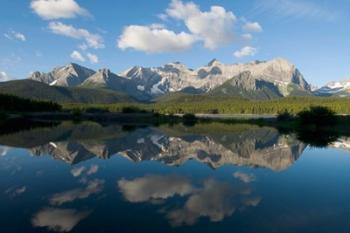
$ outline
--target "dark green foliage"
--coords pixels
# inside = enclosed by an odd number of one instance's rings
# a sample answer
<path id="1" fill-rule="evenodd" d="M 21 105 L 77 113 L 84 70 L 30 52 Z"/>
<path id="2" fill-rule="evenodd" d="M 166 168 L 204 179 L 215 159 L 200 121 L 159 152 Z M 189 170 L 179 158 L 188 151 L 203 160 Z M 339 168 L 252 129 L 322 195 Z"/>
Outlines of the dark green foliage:
<path id="1" fill-rule="evenodd" d="M 47 112 L 60 111 L 62 108 L 59 104 L 47 101 L 42 101 L 26 99 L 10 95 L 2 94 L 0 94 L 0 112 Z"/>
<path id="2" fill-rule="evenodd" d="M 82 115 L 83 111 L 81 109 L 75 108 L 77 109 L 72 109 L 72 111 L 71 112 L 74 117 L 80 117 Z"/>
<path id="3" fill-rule="evenodd" d="M 184 125 L 188 126 L 192 126 L 196 124 L 198 120 L 196 116 L 195 115 L 190 113 L 187 113 L 183 115 L 183 121 Z"/>
<path id="4" fill-rule="evenodd" d="M 337 140 L 341 135 L 338 132 L 334 131 L 319 129 L 318 128 L 310 129 L 309 127 L 305 128 L 300 127 L 302 128 L 298 128 L 296 132 L 298 140 L 299 140 L 311 146 L 316 147 L 326 147 Z"/>
<path id="5" fill-rule="evenodd" d="M 211 109 L 217 109 L 222 114 L 277 114 L 284 111 L 286 108 L 292 115 L 314 106 L 319 106 L 326 107 L 339 114 L 350 114 L 350 98 L 313 97 L 308 96 L 306 97 L 287 97 L 261 101 L 238 98 L 214 96 L 192 95 L 179 95 L 172 97 L 168 96 L 156 103 L 152 104 L 152 108 L 161 113 L 181 113 L 185 112 L 194 113 L 211 113 Z"/>
<path id="6" fill-rule="evenodd" d="M 289 111 L 285 110 L 282 112 L 278 113 L 277 120 L 280 121 L 289 121 L 294 119 L 294 117 Z"/>
<path id="7" fill-rule="evenodd" d="M 350 98 L 311 97 L 293 97 L 281 98 L 265 101 L 255 101 L 238 98 L 217 97 L 193 95 L 177 95 L 177 98 L 170 98 L 169 96 L 155 103 L 126 103 L 104 104 L 64 104 L 65 109 L 79 108 L 84 109 L 92 107 L 107 109 L 111 112 L 122 112 L 122 109 L 126 107 L 134 107 L 149 112 L 157 112 L 161 114 L 176 114 L 193 113 L 216 114 L 216 112 L 223 114 L 278 114 L 285 111 L 287 109 L 291 115 L 295 115 L 300 112 L 313 106 L 321 106 L 326 107 L 339 114 L 350 114 Z"/>
<path id="8" fill-rule="evenodd" d="M 211 114 L 219 114 L 219 110 L 217 109 L 212 109 L 208 112 Z"/>
<path id="9" fill-rule="evenodd" d="M 123 107 L 122 109 L 122 113 L 144 113 L 148 112 L 135 106 L 126 106 L 128 107 Z"/>
<path id="10" fill-rule="evenodd" d="M 7 135 L 20 132 L 27 131 L 38 128 L 43 128 L 48 127 L 48 128 L 57 126 L 59 123 L 55 121 L 35 121 L 25 118 L 11 118 L 0 121 L 0 136 L 3 135 Z M 36 137 L 28 137 L 27 140 L 34 141 L 40 136 L 38 135 L 34 136 Z M 16 143 L 18 143 L 18 140 L 16 140 Z"/>
<path id="11" fill-rule="evenodd" d="M 128 132 L 132 132 L 136 130 L 138 128 L 134 125 L 127 124 L 129 125 L 122 125 L 122 131 Z"/>
<path id="12" fill-rule="evenodd" d="M 90 107 L 84 110 L 86 111 L 84 112 L 89 113 L 108 113 L 111 112 L 107 109 L 109 108 L 100 108 L 94 107 Z"/>
<path id="13" fill-rule="evenodd" d="M 0 121 L 2 121 L 8 118 L 8 114 L 5 112 L 0 111 Z"/>
<path id="14" fill-rule="evenodd" d="M 298 117 L 299 122 L 303 125 L 310 125 L 321 126 L 330 125 L 334 124 L 336 120 L 336 116 L 334 111 L 328 108 L 320 106 L 311 106 L 308 110 L 304 110 L 298 113 L 297 117 Z"/>

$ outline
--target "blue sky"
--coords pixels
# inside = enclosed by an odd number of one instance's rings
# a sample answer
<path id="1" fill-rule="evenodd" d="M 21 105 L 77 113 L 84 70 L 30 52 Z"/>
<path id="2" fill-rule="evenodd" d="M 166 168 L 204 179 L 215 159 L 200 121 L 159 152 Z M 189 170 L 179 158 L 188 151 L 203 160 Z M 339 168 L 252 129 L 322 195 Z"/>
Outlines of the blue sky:
<path id="1" fill-rule="evenodd" d="M 332 80 L 339 80 L 350 77 L 350 0 L 344 0 L 217 0 L 151 0 L 147 1 L 133 0 L 124 1 L 96 0 L 2 0 L 0 11 L 0 78 L 26 78 L 33 70 L 49 71 L 54 67 L 73 62 L 95 69 L 106 67 L 117 73 L 134 65 L 151 66 L 158 66 L 168 62 L 179 61 L 193 68 L 206 64 L 215 57 L 223 63 L 241 63 L 256 60 L 266 60 L 278 57 L 283 57 L 296 64 L 309 82 L 320 86 Z"/>

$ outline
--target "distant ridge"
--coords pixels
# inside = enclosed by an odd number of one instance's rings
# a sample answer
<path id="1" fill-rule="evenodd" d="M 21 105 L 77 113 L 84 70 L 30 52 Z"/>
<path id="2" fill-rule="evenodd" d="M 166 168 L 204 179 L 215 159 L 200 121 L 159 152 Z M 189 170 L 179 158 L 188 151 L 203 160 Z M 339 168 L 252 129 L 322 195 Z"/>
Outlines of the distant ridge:
<path id="1" fill-rule="evenodd" d="M 143 101 L 150 101 L 169 94 L 174 93 L 181 92 L 189 94 L 204 94 L 230 96 L 236 96 L 251 99 L 266 99 L 296 95 L 311 95 L 311 88 L 295 65 L 284 59 L 279 58 L 268 61 L 256 61 L 244 64 L 222 64 L 216 59 L 211 60 L 207 65 L 194 70 L 179 62 L 169 63 L 159 67 L 148 68 L 139 66 L 132 67 L 123 72 L 116 74 L 107 69 L 102 69 L 95 71 L 73 63 L 55 69 L 49 73 L 35 72 L 28 78 L 51 86 L 68 87 L 87 87 L 95 89 L 107 89 L 123 93 L 136 99 Z"/>
<path id="2" fill-rule="evenodd" d="M 322 96 L 329 96 L 346 97 L 350 97 L 350 78 L 347 78 L 347 79 L 340 81 L 333 81 L 318 89 L 314 91 L 315 95 Z"/>

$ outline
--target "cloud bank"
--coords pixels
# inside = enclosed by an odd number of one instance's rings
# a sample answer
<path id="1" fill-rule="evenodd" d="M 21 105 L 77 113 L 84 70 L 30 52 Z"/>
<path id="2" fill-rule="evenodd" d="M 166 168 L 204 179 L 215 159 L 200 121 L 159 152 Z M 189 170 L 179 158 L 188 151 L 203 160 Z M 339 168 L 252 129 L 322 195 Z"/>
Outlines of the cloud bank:
<path id="1" fill-rule="evenodd" d="M 49 20 L 63 18 L 67 19 L 68 18 L 74 18 L 77 16 L 86 16 L 90 15 L 88 11 L 85 9 L 79 6 L 80 5 L 73 0 L 33 0 L 30 5 L 31 9 L 39 16 L 43 19 L 45 20 Z"/>

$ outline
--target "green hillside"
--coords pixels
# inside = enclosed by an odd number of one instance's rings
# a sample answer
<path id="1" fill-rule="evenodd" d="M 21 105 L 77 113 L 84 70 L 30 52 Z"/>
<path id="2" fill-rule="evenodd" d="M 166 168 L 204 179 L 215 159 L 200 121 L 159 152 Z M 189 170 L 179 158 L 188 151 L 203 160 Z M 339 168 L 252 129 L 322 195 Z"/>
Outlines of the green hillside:
<path id="1" fill-rule="evenodd" d="M 5 94 L 9 94 L 25 98 L 31 99 L 51 101 L 59 103 L 99 103 L 104 104 L 120 102 L 134 102 L 133 98 L 130 97 L 123 93 L 113 91 L 104 89 L 96 89 L 76 87 L 71 88 L 63 87 L 50 86 L 46 84 L 40 82 L 29 80 L 15 80 L 17 81 L 12 81 L 0 83 L 0 93 Z"/>

